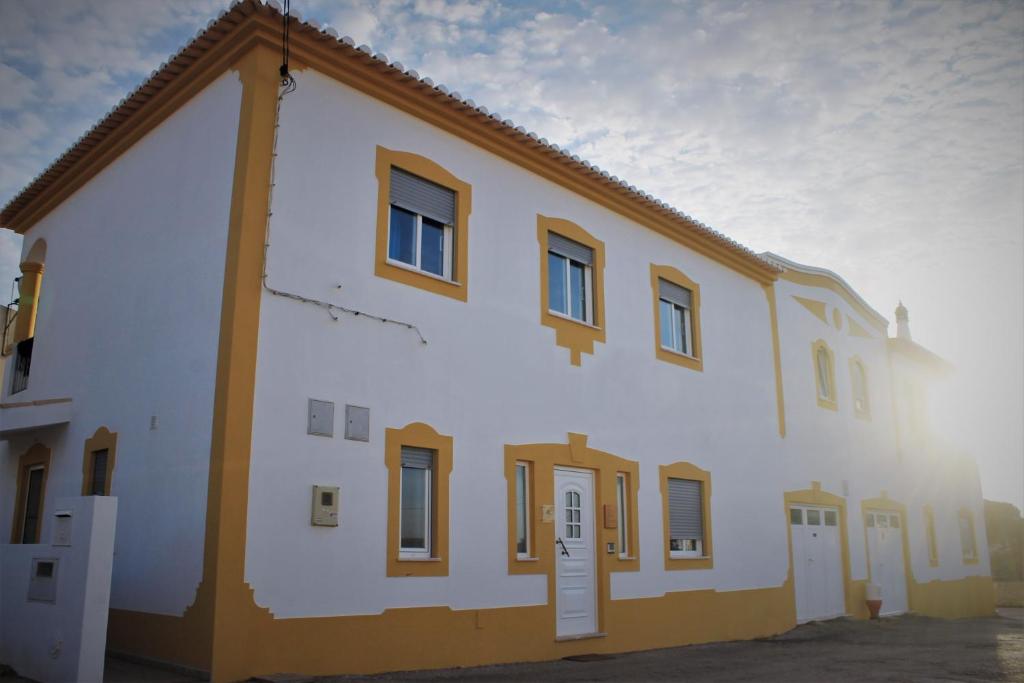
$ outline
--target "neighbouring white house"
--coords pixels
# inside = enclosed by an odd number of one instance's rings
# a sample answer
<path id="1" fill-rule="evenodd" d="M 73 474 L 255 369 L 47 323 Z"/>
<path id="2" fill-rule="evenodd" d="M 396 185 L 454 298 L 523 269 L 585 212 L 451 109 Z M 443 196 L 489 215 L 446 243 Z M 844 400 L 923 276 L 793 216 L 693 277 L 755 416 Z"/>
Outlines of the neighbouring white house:
<path id="1" fill-rule="evenodd" d="M 222 682 L 275 672 L 350 673 L 530 660 L 766 636 L 809 620 L 848 615 L 865 618 L 865 585 L 881 587 L 883 614 L 978 615 L 993 611 L 980 486 L 974 461 L 945 447 L 929 424 L 927 398 L 940 390 L 949 365 L 910 339 L 906 309 L 897 310 L 897 336 L 888 337 L 888 322 L 835 273 L 749 250 L 642 191 L 430 80 L 309 21 L 290 20 L 290 87 L 280 79 L 282 16 L 276 5 L 244 0 L 221 14 L 3 209 L 0 224 L 25 236 L 20 301 L 5 366 L 0 421 L 0 523 L 10 524 L 12 544 L 49 539 L 53 500 L 80 494 L 118 497 L 107 648 L 197 669 Z"/>

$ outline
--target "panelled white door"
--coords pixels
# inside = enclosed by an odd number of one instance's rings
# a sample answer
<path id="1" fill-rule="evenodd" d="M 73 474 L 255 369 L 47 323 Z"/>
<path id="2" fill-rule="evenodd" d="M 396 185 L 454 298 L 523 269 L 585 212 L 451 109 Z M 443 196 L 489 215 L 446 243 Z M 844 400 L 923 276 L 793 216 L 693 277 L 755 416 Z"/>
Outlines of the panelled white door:
<path id="1" fill-rule="evenodd" d="M 556 543 L 555 547 L 556 567 L 556 635 L 562 637 L 589 634 L 597 632 L 596 586 L 595 565 L 594 477 L 591 471 L 555 468 Z"/>
<path id="2" fill-rule="evenodd" d="M 797 617 L 798 622 L 833 618 L 845 615 L 845 596 L 841 555 L 841 537 L 839 527 L 839 513 L 837 509 L 812 506 L 790 506 L 790 523 Z"/>
<path id="3" fill-rule="evenodd" d="M 895 615 L 905 613 L 908 608 L 906 579 L 902 538 L 902 519 L 900 513 L 884 511 L 867 512 L 865 520 L 868 546 L 868 557 L 870 565 L 870 581 L 881 587 L 881 604 L 880 615 Z"/>

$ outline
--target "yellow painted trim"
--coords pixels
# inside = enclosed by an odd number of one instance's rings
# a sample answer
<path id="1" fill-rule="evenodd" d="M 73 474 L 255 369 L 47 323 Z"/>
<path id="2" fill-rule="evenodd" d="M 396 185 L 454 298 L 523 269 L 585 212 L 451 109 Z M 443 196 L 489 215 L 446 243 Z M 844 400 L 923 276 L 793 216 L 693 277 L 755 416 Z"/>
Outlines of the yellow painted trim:
<path id="1" fill-rule="evenodd" d="M 775 381 L 778 427 L 780 437 L 786 437 L 786 426 L 785 407 L 779 333 L 775 284 L 762 285 L 768 302 L 770 318 Z"/>
<path id="2" fill-rule="evenodd" d="M 540 251 L 540 323 L 555 330 L 555 340 L 557 345 L 569 350 L 571 365 L 580 366 L 582 353 L 593 354 L 595 342 L 605 343 L 605 304 L 604 287 L 605 245 L 577 224 L 564 219 L 548 217 L 537 213 L 537 234 Z M 592 325 L 548 312 L 548 232 L 553 232 L 591 248 L 594 253 L 594 262 L 591 269 L 591 279 L 595 321 Z"/>
<path id="3" fill-rule="evenodd" d="M 854 355 L 848 361 L 850 377 L 851 394 L 851 403 L 853 407 L 855 416 L 861 419 L 871 421 L 870 384 L 866 366 L 858 355 Z M 863 399 L 864 407 L 859 409 L 857 406 L 857 399 L 856 392 L 858 367 L 863 379 L 863 388 L 864 392 Z"/>
<path id="4" fill-rule="evenodd" d="M 678 365 L 702 373 L 703 367 L 700 315 L 700 286 L 681 271 L 670 266 L 650 264 L 650 279 L 653 297 L 654 319 L 654 343 L 656 357 L 660 360 Z M 692 297 L 692 304 L 690 312 L 692 329 L 692 357 L 663 348 L 660 342 L 660 332 L 659 279 L 663 279 L 691 291 Z"/>
<path id="5" fill-rule="evenodd" d="M 587 447 L 586 435 L 569 433 L 567 444 L 505 445 L 504 467 L 507 485 L 508 535 L 508 574 L 546 574 L 549 578 L 549 601 L 552 611 L 551 622 L 554 626 L 554 551 L 556 534 L 553 521 L 545 522 L 542 513 L 544 506 L 554 506 L 554 468 L 559 465 L 593 470 L 595 474 L 595 529 L 598 584 L 606 589 L 608 585 L 607 573 L 611 571 L 639 571 L 638 497 L 639 463 Z M 530 462 L 531 481 L 530 514 L 533 558 L 524 561 L 517 558 L 515 539 L 515 462 Z M 616 476 L 619 472 L 627 475 L 630 550 L 628 559 L 604 553 L 605 543 L 617 542 L 617 529 L 604 528 L 601 512 L 605 504 L 616 505 Z"/>
<path id="6" fill-rule="evenodd" d="M 46 498 L 46 486 L 50 469 L 51 453 L 49 448 L 40 443 L 36 443 L 30 447 L 19 458 L 17 468 L 17 480 L 12 519 L 11 544 L 20 544 L 24 522 L 24 510 L 27 492 L 25 488 L 26 476 L 29 469 L 33 467 L 42 466 L 43 472 L 40 491 L 41 507 L 41 513 L 35 536 L 34 543 L 39 543 L 44 515 Z"/>
<path id="7" fill-rule="evenodd" d="M 925 525 L 926 542 L 927 546 L 929 565 L 931 567 L 939 567 L 939 558 L 937 544 L 937 537 L 935 527 L 934 510 L 930 504 L 926 504 L 923 509 L 923 518 Z"/>
<path id="8" fill-rule="evenodd" d="M 113 473 L 116 460 L 117 440 L 117 433 L 110 432 L 105 426 L 101 426 L 95 431 L 94 435 L 85 441 L 83 452 L 83 469 L 82 492 L 83 496 L 89 495 L 89 491 L 93 475 L 94 461 L 92 456 L 95 451 L 107 450 L 105 485 L 102 495 L 107 496 L 111 495 Z"/>
<path id="9" fill-rule="evenodd" d="M 22 275 L 19 287 L 19 295 L 18 314 L 15 320 L 15 328 L 13 342 L 15 344 L 30 338 L 34 337 L 38 310 L 38 304 L 45 267 L 43 263 L 33 262 L 24 262 L 20 264 Z"/>
<path id="10" fill-rule="evenodd" d="M 469 272 L 468 248 L 469 234 L 469 216 L 471 212 L 472 192 L 471 185 L 459 179 L 437 163 L 425 157 L 412 153 L 391 150 L 378 145 L 376 149 L 376 159 L 375 172 L 378 182 L 377 213 L 375 257 L 375 275 L 465 302 L 468 298 Z M 456 195 L 456 223 L 453 227 L 453 281 L 444 280 L 415 270 L 394 265 L 388 261 L 388 246 L 390 211 L 390 179 L 392 167 L 396 167 L 452 190 Z"/>
<path id="11" fill-rule="evenodd" d="M 702 469 L 688 462 L 677 462 L 672 464 L 659 466 L 659 480 L 662 504 L 664 566 L 667 571 L 701 569 L 713 569 L 713 556 L 711 502 L 712 493 L 710 472 Z M 704 532 L 703 547 L 703 558 L 680 558 L 671 556 L 670 538 L 668 482 L 670 478 L 694 480 L 702 482 L 702 507 Z"/>
<path id="12" fill-rule="evenodd" d="M 847 316 L 847 327 L 849 336 L 872 339 L 875 337 L 862 326 L 855 319 L 848 315 Z"/>
<path id="13" fill-rule="evenodd" d="M 807 310 L 828 326 L 828 319 L 826 315 L 826 308 L 827 304 L 824 302 L 793 295 L 793 299 L 803 306 Z"/>
<path id="14" fill-rule="evenodd" d="M 453 464 L 453 438 L 440 434 L 427 424 L 416 422 L 399 429 L 389 428 L 385 431 L 384 459 L 388 474 L 387 523 L 387 577 L 427 576 L 449 576 L 449 540 L 450 526 L 449 515 L 450 503 L 449 482 Z M 399 525 L 400 519 L 401 451 L 403 446 L 431 449 L 436 453 L 431 486 L 432 507 L 431 546 L 431 559 L 436 561 L 408 560 L 402 559 L 399 554 L 400 532 Z"/>
<path id="15" fill-rule="evenodd" d="M 855 311 L 877 331 L 882 335 L 886 334 L 887 326 L 877 313 L 869 309 L 859 301 L 841 284 L 832 278 L 822 274 L 805 273 L 787 268 L 779 277 L 784 280 L 805 286 L 827 289 L 838 295 Z M 827 325 L 828 320 L 824 319 Z"/>
<path id="16" fill-rule="evenodd" d="M 810 489 L 789 491 L 784 493 L 784 511 L 790 562 L 788 577 L 788 583 L 794 584 L 792 533 L 789 512 L 791 506 L 798 505 L 833 507 L 839 509 L 839 525 L 845 608 L 848 615 L 866 619 L 868 613 L 865 601 L 865 582 L 852 580 L 849 549 L 847 504 L 845 498 L 821 489 L 820 482 L 812 481 Z M 794 612 L 795 610 L 795 593 L 794 595 Z"/>
<path id="17" fill-rule="evenodd" d="M 963 545 L 961 541 L 962 561 L 964 565 L 978 565 L 979 559 L 977 544 L 977 535 L 974 515 L 972 510 L 966 507 L 963 507 L 958 510 L 958 525 L 957 530 L 959 536 L 960 530 L 960 519 L 967 519 L 970 526 L 970 539 L 973 553 L 973 557 L 963 552 Z"/>
<path id="18" fill-rule="evenodd" d="M 814 393 L 819 407 L 834 411 L 838 411 L 838 405 L 837 398 L 827 399 L 822 397 L 819 390 L 818 363 L 817 357 L 819 348 L 824 348 L 828 355 L 830 387 L 834 398 L 838 396 L 838 389 L 835 378 L 835 360 L 833 351 L 823 339 L 819 339 L 811 344 L 811 355 L 813 371 Z"/>

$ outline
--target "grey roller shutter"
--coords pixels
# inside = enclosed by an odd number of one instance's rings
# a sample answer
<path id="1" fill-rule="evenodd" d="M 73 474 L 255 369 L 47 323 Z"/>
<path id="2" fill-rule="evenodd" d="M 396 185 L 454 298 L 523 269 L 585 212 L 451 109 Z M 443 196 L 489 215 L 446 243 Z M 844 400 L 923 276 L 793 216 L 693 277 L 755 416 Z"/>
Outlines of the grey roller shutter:
<path id="1" fill-rule="evenodd" d="M 668 482 L 670 536 L 677 539 L 694 539 L 703 540 L 702 481 L 670 478 Z"/>
<path id="2" fill-rule="evenodd" d="M 93 465 L 91 487 L 91 495 L 105 495 L 108 453 L 107 448 L 93 452 Z"/>
<path id="3" fill-rule="evenodd" d="M 659 279 L 659 296 L 660 298 L 682 307 L 692 309 L 692 295 L 691 291 L 687 289 L 663 279 Z"/>
<path id="4" fill-rule="evenodd" d="M 548 239 L 548 246 L 549 250 L 588 266 L 593 266 L 593 250 L 586 246 L 561 236 L 553 232 L 549 232 Z"/>
<path id="5" fill-rule="evenodd" d="M 451 226 L 455 225 L 456 192 L 392 166 L 390 182 L 390 203 L 410 211 Z"/>
<path id="6" fill-rule="evenodd" d="M 424 469 L 432 469 L 434 457 L 434 453 L 432 450 L 412 447 L 402 447 L 401 456 L 401 466 L 404 467 Z"/>

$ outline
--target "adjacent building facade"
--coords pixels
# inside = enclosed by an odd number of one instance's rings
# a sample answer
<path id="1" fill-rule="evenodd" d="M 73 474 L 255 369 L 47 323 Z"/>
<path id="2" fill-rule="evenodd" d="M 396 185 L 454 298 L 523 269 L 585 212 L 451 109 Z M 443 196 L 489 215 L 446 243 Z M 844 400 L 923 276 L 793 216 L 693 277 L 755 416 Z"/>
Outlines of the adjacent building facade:
<path id="1" fill-rule="evenodd" d="M 12 525 L 11 543 L 36 543 L 50 532 L 48 501 L 67 495 L 114 495 L 119 499 L 108 648 L 208 671 L 216 681 L 284 671 L 328 674 L 520 661 L 770 635 L 812 619 L 866 615 L 865 585 L 881 586 L 884 612 L 966 617 L 993 610 L 981 496 L 975 465 L 929 435 L 926 400 L 947 364 L 911 340 L 904 309 L 891 339 L 887 321 L 832 272 L 753 253 L 627 184 L 369 50 L 293 18 L 290 51 L 293 88 L 279 82 L 281 14 L 272 6 L 245 0 L 223 14 L 2 211 L 3 225 L 25 235 L 20 304 L 3 386 L 0 522 Z"/>

